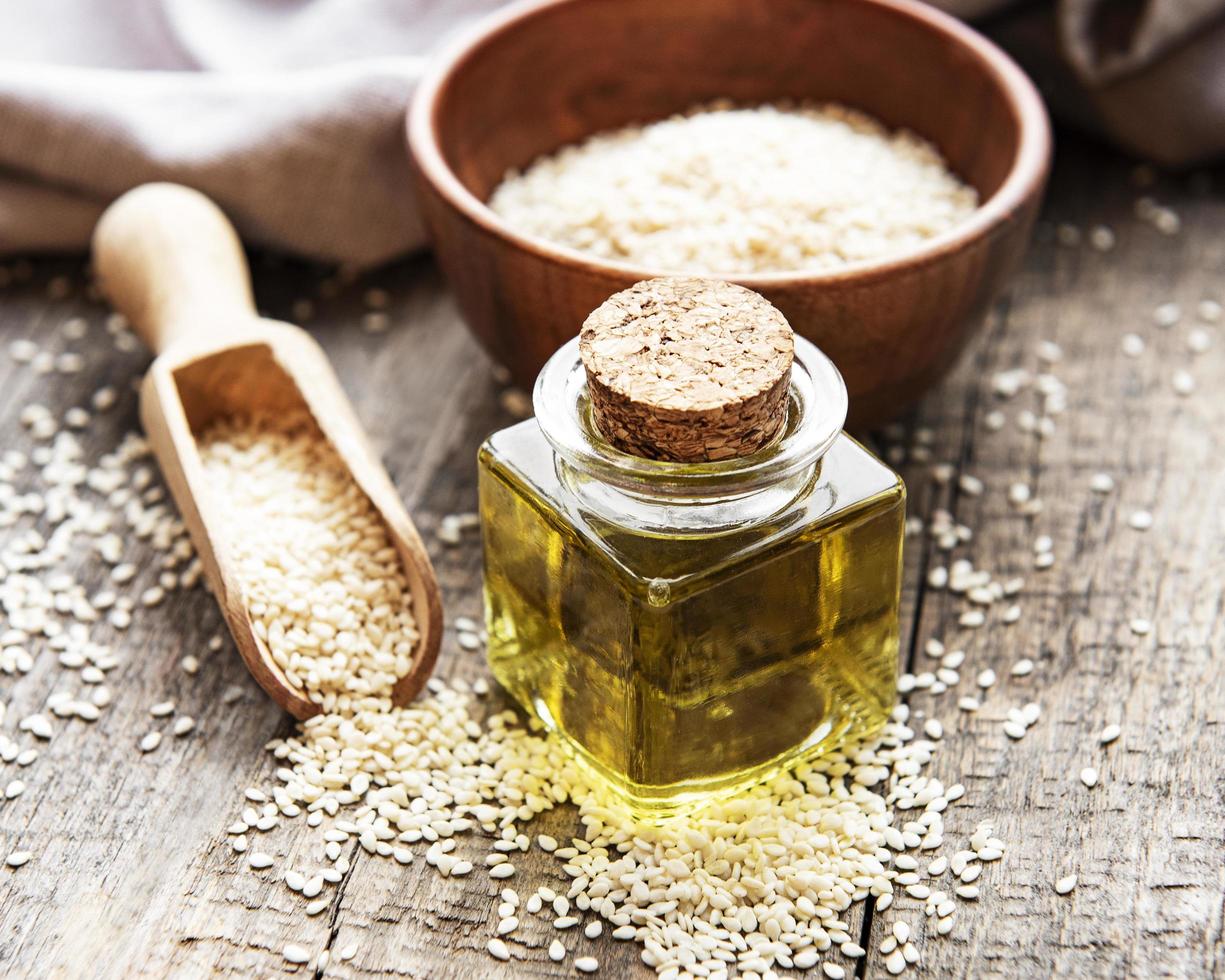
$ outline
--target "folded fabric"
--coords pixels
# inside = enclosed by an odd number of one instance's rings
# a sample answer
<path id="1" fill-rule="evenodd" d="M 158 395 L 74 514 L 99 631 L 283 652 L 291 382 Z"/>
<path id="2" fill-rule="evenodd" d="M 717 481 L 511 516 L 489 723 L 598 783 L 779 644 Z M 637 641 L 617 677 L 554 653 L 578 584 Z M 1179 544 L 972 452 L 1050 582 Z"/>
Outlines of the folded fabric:
<path id="1" fill-rule="evenodd" d="M 220 202 L 248 241 L 314 258 L 357 265 L 375 264 L 422 246 L 425 239 L 409 181 L 403 137 L 403 111 L 426 60 L 452 33 L 499 4 L 498 0 L 130 0 L 120 8 L 90 0 L 9 0 L 0 7 L 0 254 L 84 249 L 101 208 L 124 190 L 148 180 L 175 180 L 199 188 Z M 938 0 L 937 5 L 981 24 L 1032 71 L 1058 114 L 1110 137 L 1137 155 L 1168 165 L 1193 165 L 1225 154 L 1225 0 L 1058 0 Z"/>

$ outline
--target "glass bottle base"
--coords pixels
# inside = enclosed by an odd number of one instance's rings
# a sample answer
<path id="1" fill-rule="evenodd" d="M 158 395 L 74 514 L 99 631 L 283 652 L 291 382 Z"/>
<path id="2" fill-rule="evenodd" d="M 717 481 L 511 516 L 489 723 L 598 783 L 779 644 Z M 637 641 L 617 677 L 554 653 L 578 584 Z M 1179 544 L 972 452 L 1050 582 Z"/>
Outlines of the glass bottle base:
<path id="1" fill-rule="evenodd" d="M 888 717 L 887 711 L 869 718 L 845 717 L 825 720 L 804 742 L 768 761 L 741 771 L 720 774 L 716 777 L 661 785 L 644 785 L 628 781 L 623 775 L 603 765 L 557 725 L 544 701 L 539 699 L 525 707 L 553 733 L 582 770 L 589 774 L 639 821 L 656 822 L 694 811 L 717 800 L 734 796 L 781 773 L 834 750 L 847 743 L 870 739 L 882 729 Z"/>

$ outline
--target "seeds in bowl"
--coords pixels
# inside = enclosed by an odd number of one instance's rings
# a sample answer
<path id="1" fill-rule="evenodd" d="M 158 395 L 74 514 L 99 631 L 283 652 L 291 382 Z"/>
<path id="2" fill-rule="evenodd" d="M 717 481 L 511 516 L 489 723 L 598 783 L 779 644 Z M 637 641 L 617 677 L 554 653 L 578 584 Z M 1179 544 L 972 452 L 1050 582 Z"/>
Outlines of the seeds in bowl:
<path id="1" fill-rule="evenodd" d="M 491 195 L 489 206 L 514 229 L 594 256 L 669 271 L 730 274 L 833 270 L 850 263 L 887 257 L 912 250 L 965 220 L 977 207 L 977 192 L 952 173 L 933 144 L 906 130 L 892 131 L 866 113 L 838 104 L 771 104 L 739 109 L 721 101 L 654 123 L 599 134 L 507 174 Z"/>

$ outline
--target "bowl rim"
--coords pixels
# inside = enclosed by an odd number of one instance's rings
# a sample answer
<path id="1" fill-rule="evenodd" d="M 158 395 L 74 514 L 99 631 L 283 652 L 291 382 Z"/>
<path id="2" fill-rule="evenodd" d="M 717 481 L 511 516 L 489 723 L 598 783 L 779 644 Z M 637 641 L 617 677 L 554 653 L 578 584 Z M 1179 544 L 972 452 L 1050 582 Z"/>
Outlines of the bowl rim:
<path id="1" fill-rule="evenodd" d="M 792 285 L 861 285 L 930 265 L 984 237 L 1024 207 L 1034 193 L 1043 186 L 1050 166 L 1052 139 L 1048 113 L 1032 81 L 1008 54 L 980 33 L 950 15 L 915 0 L 839 0 L 889 10 L 961 45 L 996 82 L 1017 119 L 1018 144 L 1011 166 L 999 187 L 970 217 L 913 249 L 876 259 L 859 260 L 831 270 L 708 273 L 757 290 Z M 485 232 L 545 261 L 578 270 L 637 280 L 680 274 L 686 270 L 665 270 L 595 256 L 515 229 L 463 185 L 444 157 L 437 138 L 439 102 L 454 78 L 467 62 L 496 37 L 555 8 L 594 0 L 523 0 L 484 17 L 460 35 L 432 61 L 417 86 L 407 110 L 406 129 L 409 152 L 420 173 L 452 208 Z"/>

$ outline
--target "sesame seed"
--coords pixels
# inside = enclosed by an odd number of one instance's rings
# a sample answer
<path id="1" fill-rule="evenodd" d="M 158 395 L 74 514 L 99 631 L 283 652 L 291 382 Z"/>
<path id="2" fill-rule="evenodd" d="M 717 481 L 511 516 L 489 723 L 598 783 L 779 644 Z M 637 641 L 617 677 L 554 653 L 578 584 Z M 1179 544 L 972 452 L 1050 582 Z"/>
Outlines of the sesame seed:
<path id="1" fill-rule="evenodd" d="M 1093 475 L 1090 482 L 1090 489 L 1094 492 L 1100 494 L 1107 494 L 1113 491 L 1115 485 L 1113 477 L 1109 473 L 1100 472 Z"/>
<path id="2" fill-rule="evenodd" d="M 1073 891 L 1077 883 L 1077 875 L 1073 873 L 1059 878 L 1054 884 L 1054 889 L 1057 894 L 1062 895 L 1066 895 Z"/>
<path id="3" fill-rule="evenodd" d="M 1141 618 L 1135 618 L 1130 621 L 1130 628 L 1133 633 L 1139 636 L 1148 635 L 1152 629 L 1152 624 L 1149 620 Z"/>
<path id="4" fill-rule="evenodd" d="M 487 949 L 491 956 L 496 959 L 502 961 L 508 961 L 510 957 L 509 949 L 504 941 L 498 938 L 494 938 L 489 941 L 487 945 Z"/>
<path id="5" fill-rule="evenodd" d="M 1153 516 L 1149 511 L 1143 510 L 1136 510 L 1129 515 L 1128 524 L 1134 530 L 1145 531 L 1151 528 L 1154 522 Z"/>
<path id="6" fill-rule="evenodd" d="M 291 964 L 306 964 L 310 959 L 310 954 L 305 948 L 297 944 L 289 943 L 283 947 L 282 954 L 284 959 Z"/>
<path id="7" fill-rule="evenodd" d="M 1112 229 L 1107 226 L 1101 225 L 1097 225 L 1089 232 L 1089 240 L 1091 247 L 1100 252 L 1108 252 L 1114 249 L 1116 242 L 1116 236 Z"/>
<path id="8" fill-rule="evenodd" d="M 555 939 L 550 944 L 548 948 L 548 955 L 550 959 L 555 962 L 561 962 L 566 957 L 566 950 L 564 946 L 560 941 Z"/>
<path id="9" fill-rule="evenodd" d="M 1099 776 L 1097 770 L 1091 767 L 1085 767 L 1080 772 L 1079 776 L 1082 783 L 1087 787 L 1091 788 L 1097 785 Z"/>
<path id="10" fill-rule="evenodd" d="M 1153 321 L 1158 327 L 1165 328 L 1171 327 L 1178 323 L 1182 316 L 1181 307 L 1176 303 L 1169 302 L 1159 305 L 1153 312 Z"/>
<path id="11" fill-rule="evenodd" d="M 1143 338 L 1134 333 L 1126 333 L 1122 337 L 1120 342 L 1122 353 L 1128 357 L 1137 358 L 1143 354 L 1146 346 Z"/>
<path id="12" fill-rule="evenodd" d="M 1212 347 L 1213 339 L 1211 332 L 1203 328 L 1194 328 L 1187 333 L 1187 346 L 1189 351 L 1193 354 L 1202 354 L 1208 351 Z"/>
<path id="13" fill-rule="evenodd" d="M 161 733 L 156 731 L 151 731 L 146 734 L 140 739 L 139 748 L 142 753 L 148 753 L 157 749 L 161 743 L 162 739 Z"/>
<path id="14" fill-rule="evenodd" d="M 599 967 L 599 961 L 594 957 L 586 956 L 584 957 L 579 957 L 574 960 L 574 965 L 577 970 L 584 973 L 593 973 L 598 971 Z"/>
<path id="15" fill-rule="evenodd" d="M 1108 745 L 1117 739 L 1121 734 L 1121 727 L 1116 724 L 1109 724 L 1102 729 L 1099 735 L 1099 743 L 1102 745 Z"/>
<path id="16" fill-rule="evenodd" d="M 26 851 L 14 851 L 8 855 L 5 862 L 8 867 L 14 869 L 22 867 L 30 861 L 33 856 L 32 852 Z"/>

